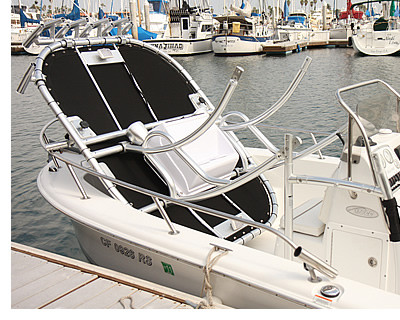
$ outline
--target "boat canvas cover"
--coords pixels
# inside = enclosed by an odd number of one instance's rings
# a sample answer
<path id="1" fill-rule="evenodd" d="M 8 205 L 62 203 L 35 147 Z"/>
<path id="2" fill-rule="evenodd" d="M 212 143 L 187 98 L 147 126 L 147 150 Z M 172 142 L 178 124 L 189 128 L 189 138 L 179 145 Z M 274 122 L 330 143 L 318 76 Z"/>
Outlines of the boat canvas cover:
<path id="1" fill-rule="evenodd" d="M 287 17 L 288 21 L 294 21 L 296 23 L 300 23 L 304 25 L 306 25 L 305 22 L 305 17 L 303 16 L 289 16 Z"/>
<path id="2" fill-rule="evenodd" d="M 58 14 L 53 16 L 54 19 L 60 18 L 64 18 L 66 19 L 75 21 L 80 19 L 80 13 L 78 0 L 75 0 L 74 2 L 72 11 L 68 14 L 62 13 L 64 14 Z"/>
<path id="3" fill-rule="evenodd" d="M 22 28 L 26 27 L 25 26 L 25 23 L 35 23 L 40 24 L 41 21 L 40 20 L 28 18 L 25 14 L 21 8 L 20 13 L 20 23 Z"/>

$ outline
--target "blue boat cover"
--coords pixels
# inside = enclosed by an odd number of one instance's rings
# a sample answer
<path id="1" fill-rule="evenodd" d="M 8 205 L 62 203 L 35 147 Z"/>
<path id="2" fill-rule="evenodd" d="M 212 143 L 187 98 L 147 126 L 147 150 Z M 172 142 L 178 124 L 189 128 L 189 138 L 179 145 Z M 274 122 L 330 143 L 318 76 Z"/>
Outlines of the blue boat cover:
<path id="1" fill-rule="evenodd" d="M 155 39 L 157 36 L 157 34 L 146 30 L 141 27 L 138 27 L 138 39 L 142 41 L 145 40 L 151 39 Z"/>
<path id="2" fill-rule="evenodd" d="M 26 27 L 25 26 L 25 23 L 38 23 L 39 25 L 40 21 L 40 20 L 33 19 L 27 18 L 22 9 L 20 11 L 20 23 L 22 28 Z"/>
<path id="3" fill-rule="evenodd" d="M 139 26 L 138 29 L 138 39 L 142 41 L 145 40 L 151 39 L 155 39 L 157 36 L 157 34 L 146 30 Z M 100 8 L 99 9 L 99 19 L 101 19 L 106 16 L 107 17 L 112 19 L 112 21 L 114 21 L 118 20 L 119 17 L 115 15 L 105 15 L 104 11 Z M 113 28 L 110 32 L 110 35 L 115 36 L 117 35 L 117 28 Z M 132 34 L 131 30 L 129 30 L 127 34 Z M 122 19 L 124 17 L 122 13 L 121 16 Z"/>
<path id="4" fill-rule="evenodd" d="M 301 16 L 288 16 L 288 21 L 294 21 L 296 23 L 300 23 L 304 25 L 305 25 L 305 17 Z"/>

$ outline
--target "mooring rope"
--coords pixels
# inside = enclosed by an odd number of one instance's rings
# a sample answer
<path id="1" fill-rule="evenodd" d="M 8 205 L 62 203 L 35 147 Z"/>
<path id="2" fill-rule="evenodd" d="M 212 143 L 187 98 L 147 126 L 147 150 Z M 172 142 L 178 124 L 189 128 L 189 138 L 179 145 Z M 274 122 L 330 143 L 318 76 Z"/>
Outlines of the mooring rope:
<path id="1" fill-rule="evenodd" d="M 130 306 L 129 304 L 130 309 L 135 309 L 133 305 L 134 301 L 133 302 L 133 298 L 130 294 L 129 296 L 122 297 L 119 299 L 119 303 L 122 305 L 123 309 L 127 309 L 127 308 L 123 302 L 124 300 L 129 299 L 130 301 Z"/>
<path id="2" fill-rule="evenodd" d="M 214 265 L 218 262 L 219 259 L 228 253 L 227 249 L 222 251 L 217 255 L 211 259 L 213 253 L 223 249 L 213 246 L 213 247 L 208 254 L 206 264 L 203 269 L 204 273 L 204 277 L 202 293 L 205 291 L 206 297 L 200 301 L 196 308 L 197 309 L 211 309 L 215 308 L 214 301 L 212 294 L 212 290 L 213 288 L 211 284 L 210 274 Z"/>

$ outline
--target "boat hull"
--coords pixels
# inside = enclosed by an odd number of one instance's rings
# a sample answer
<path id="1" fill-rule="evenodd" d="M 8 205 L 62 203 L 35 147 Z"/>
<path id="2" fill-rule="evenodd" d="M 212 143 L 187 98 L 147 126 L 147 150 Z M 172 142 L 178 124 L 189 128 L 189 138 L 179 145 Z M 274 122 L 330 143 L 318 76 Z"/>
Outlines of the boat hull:
<path id="1" fill-rule="evenodd" d="M 263 52 L 263 44 L 271 43 L 270 37 L 262 37 L 244 36 L 240 36 L 222 35 L 220 36 L 213 36 L 212 47 L 213 50 L 216 55 L 236 55 L 255 54 L 259 54 Z"/>
<path id="2" fill-rule="evenodd" d="M 76 171 L 77 176 L 82 183 L 90 198 L 83 199 L 66 166 L 62 166 L 55 172 L 49 169 L 51 162 L 40 173 L 38 179 L 38 188 L 43 197 L 52 205 L 71 219 L 80 245 L 85 254 L 92 263 L 198 296 L 205 297 L 203 289 L 204 271 L 209 253 L 214 247 L 222 248 L 212 256 L 227 251 L 212 268 L 210 279 L 213 296 L 219 298 L 225 305 L 237 308 L 354 308 L 377 307 L 381 308 L 398 307 L 400 300 L 399 296 L 340 276 L 333 280 L 321 275 L 322 282 L 314 283 L 308 280 L 309 276 L 299 261 L 290 261 L 275 255 L 199 232 L 180 225 L 175 226 L 180 233 L 173 235 L 163 219 L 144 213 L 106 195 L 86 182 L 81 171 Z M 342 294 L 336 298 L 327 300 L 320 297 L 320 289 L 327 284 L 333 284 L 341 289 Z M 263 235 L 263 241 L 274 241 L 274 237 L 267 233 Z"/>
<path id="3" fill-rule="evenodd" d="M 207 53 L 212 51 L 211 38 L 207 38 L 203 39 L 157 39 L 145 40 L 144 42 L 148 43 L 152 45 L 166 53 L 172 56 L 187 55 L 191 55 L 198 54 Z"/>
<path id="4" fill-rule="evenodd" d="M 357 52 L 362 54 L 379 56 L 395 54 L 400 52 L 400 30 L 378 31 L 374 31 L 369 30 L 358 33 L 352 37 L 353 47 Z"/>
<path id="5" fill-rule="evenodd" d="M 204 274 L 203 270 L 206 256 L 202 257 L 203 263 L 198 265 L 192 261 L 187 261 L 176 256 L 172 256 L 167 253 L 152 249 L 140 244 L 116 237 L 114 235 L 95 230 L 74 220 L 73 225 L 82 249 L 90 262 L 114 270 L 198 296 L 205 297 L 203 289 Z M 319 307 L 312 303 L 308 305 L 290 298 L 281 293 L 267 290 L 261 287 L 233 277 L 223 273 L 214 273 L 211 278 L 213 289 L 213 295 L 216 299 L 221 300 L 223 304 L 237 308 L 314 308 Z"/>

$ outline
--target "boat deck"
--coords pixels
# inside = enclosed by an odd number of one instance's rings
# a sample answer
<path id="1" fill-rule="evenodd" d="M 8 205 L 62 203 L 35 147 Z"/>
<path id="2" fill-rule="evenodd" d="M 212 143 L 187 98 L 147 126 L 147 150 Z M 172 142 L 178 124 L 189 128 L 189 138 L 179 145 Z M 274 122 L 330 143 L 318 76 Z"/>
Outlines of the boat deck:
<path id="1" fill-rule="evenodd" d="M 90 264 L 16 243 L 11 244 L 11 308 L 16 309 L 125 309 L 191 309 L 200 302 L 201 298 L 158 285 L 127 275 Z M 219 308 L 227 308 L 219 304 Z"/>

